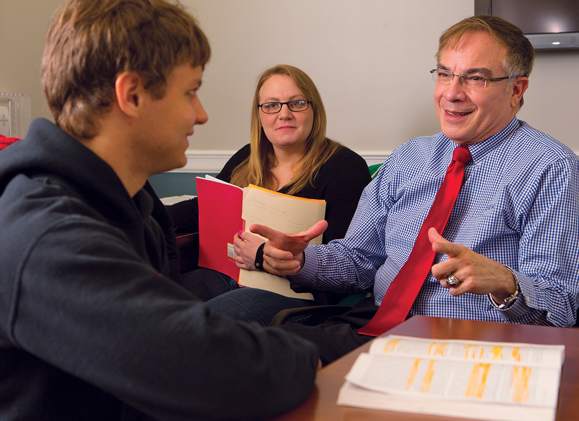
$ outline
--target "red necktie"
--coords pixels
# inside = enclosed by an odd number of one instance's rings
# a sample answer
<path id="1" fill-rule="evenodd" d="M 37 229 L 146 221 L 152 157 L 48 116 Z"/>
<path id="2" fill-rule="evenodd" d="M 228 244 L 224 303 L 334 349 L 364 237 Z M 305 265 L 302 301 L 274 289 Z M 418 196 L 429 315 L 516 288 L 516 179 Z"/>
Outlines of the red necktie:
<path id="1" fill-rule="evenodd" d="M 471 155 L 466 146 L 455 147 L 452 160 L 447 169 L 444 180 L 436 195 L 428 215 L 422 225 L 412 250 L 406 262 L 390 285 L 384 296 L 380 307 L 372 319 L 364 326 L 358 330 L 359 334 L 370 336 L 377 336 L 400 323 L 405 319 L 421 288 L 432 266 L 435 255 L 428 237 L 428 229 L 433 226 L 441 235 L 445 228 L 459 193 L 463 181 L 465 165 L 470 161 Z"/>

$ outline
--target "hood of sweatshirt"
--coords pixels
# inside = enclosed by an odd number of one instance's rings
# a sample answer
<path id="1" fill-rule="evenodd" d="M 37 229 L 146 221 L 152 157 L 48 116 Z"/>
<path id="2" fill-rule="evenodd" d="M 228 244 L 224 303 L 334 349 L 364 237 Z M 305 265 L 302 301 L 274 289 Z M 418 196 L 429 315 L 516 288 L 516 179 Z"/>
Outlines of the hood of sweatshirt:
<path id="1" fill-rule="evenodd" d="M 45 175 L 61 179 L 96 210 L 108 219 L 113 219 L 122 225 L 133 222 L 139 213 L 149 213 L 152 205 L 148 194 L 143 194 L 142 190 L 135 195 L 134 199 L 129 196 L 121 181 L 109 165 L 79 141 L 73 138 L 44 118 L 33 121 L 25 138 L 0 153 L 0 196 L 11 181 L 21 174 L 29 177 Z"/>

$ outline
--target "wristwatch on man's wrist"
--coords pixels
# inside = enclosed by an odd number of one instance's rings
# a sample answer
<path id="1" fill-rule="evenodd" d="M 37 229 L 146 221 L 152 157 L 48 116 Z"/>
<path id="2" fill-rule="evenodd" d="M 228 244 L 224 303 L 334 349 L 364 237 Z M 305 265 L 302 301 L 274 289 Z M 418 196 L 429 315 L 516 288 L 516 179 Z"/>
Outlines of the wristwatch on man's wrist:
<path id="1" fill-rule="evenodd" d="M 517 299 L 521 293 L 519 283 L 516 275 L 511 269 L 507 267 L 512 274 L 515 282 L 515 290 L 512 294 L 505 298 L 501 302 L 497 302 L 494 298 L 490 292 L 487 296 L 492 305 L 496 308 L 500 310 L 504 310 L 509 308 Z"/>

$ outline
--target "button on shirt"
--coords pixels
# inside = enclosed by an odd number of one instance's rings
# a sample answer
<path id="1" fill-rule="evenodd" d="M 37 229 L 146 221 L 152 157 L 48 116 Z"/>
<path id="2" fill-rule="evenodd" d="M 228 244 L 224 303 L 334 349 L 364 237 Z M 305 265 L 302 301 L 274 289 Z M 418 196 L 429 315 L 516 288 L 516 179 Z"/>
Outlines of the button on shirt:
<path id="1" fill-rule="evenodd" d="M 554 139 L 515 118 L 497 134 L 479 143 L 468 146 L 473 159 L 466 168 L 464 183 L 444 233 L 444 237 L 511 268 L 519 281 L 521 294 L 514 304 L 504 311 L 491 305 L 486 296 L 468 293 L 454 298 L 429 274 L 409 314 L 506 322 L 568 326 L 575 324 L 576 301 L 579 291 L 579 161 L 571 150 Z M 294 286 L 325 290 L 359 291 L 373 289 L 376 305 L 380 304 L 386 290 L 408 257 L 420 228 L 442 182 L 456 144 L 440 133 L 434 136 L 415 138 L 396 149 L 386 160 L 377 176 L 365 189 L 345 238 L 320 246 L 310 246 L 306 249 L 304 268 L 291 279 Z M 446 259 L 447 255 L 437 255 L 434 263 Z"/>

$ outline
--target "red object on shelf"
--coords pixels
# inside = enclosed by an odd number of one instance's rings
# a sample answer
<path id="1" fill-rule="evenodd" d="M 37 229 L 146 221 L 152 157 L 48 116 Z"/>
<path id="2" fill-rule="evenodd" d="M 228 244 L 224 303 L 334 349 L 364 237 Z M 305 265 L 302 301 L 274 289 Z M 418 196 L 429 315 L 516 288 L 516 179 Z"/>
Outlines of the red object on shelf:
<path id="1" fill-rule="evenodd" d="M 4 149 L 10 145 L 20 140 L 20 138 L 12 137 L 8 137 L 0 134 L 0 150 Z"/>

